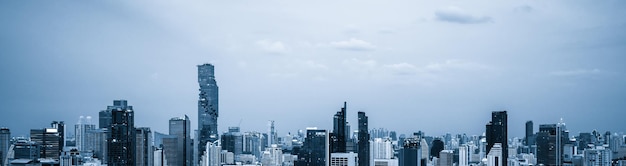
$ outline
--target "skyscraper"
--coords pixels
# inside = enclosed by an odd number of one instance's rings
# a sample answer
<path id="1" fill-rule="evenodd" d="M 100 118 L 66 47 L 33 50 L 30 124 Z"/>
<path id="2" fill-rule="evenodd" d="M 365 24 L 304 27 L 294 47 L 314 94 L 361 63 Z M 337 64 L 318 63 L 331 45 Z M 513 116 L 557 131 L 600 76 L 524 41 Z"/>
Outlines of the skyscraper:
<path id="1" fill-rule="evenodd" d="M 87 132 L 91 131 L 96 129 L 95 125 L 91 123 L 91 117 L 89 116 L 85 117 L 80 115 L 78 123 L 75 126 L 75 133 L 76 147 L 80 152 L 87 151 L 87 147 L 90 147 L 90 144 L 87 143 L 89 138 Z"/>
<path id="2" fill-rule="evenodd" d="M 543 124 L 539 126 L 539 131 L 537 134 L 537 164 L 552 165 L 563 165 L 563 148 L 565 143 L 568 142 L 569 137 L 564 124 L 560 123 L 558 124 Z"/>
<path id="3" fill-rule="evenodd" d="M 346 118 L 347 104 L 348 103 L 344 102 L 344 106 L 334 115 L 334 125 L 333 132 L 331 136 L 331 153 L 345 153 L 346 151 L 346 123 L 347 125 Z"/>
<path id="4" fill-rule="evenodd" d="M 330 162 L 329 136 L 327 130 L 320 130 L 316 128 L 308 128 L 307 131 L 305 140 L 302 148 L 299 152 L 298 156 L 298 160 L 294 164 L 297 166 L 329 166 Z"/>
<path id="5" fill-rule="evenodd" d="M 199 132 L 198 137 L 198 155 L 202 155 L 206 149 L 206 142 L 213 142 L 219 139 L 218 135 L 217 126 L 217 119 L 219 114 L 218 103 L 218 88 L 217 84 L 215 80 L 214 70 L 214 66 L 211 64 L 204 64 L 202 65 L 198 65 L 198 82 L 200 87 L 199 91 L 198 110 L 198 128 Z M 196 157 L 199 159 L 201 156 Z"/>
<path id="6" fill-rule="evenodd" d="M 535 141 L 533 128 L 534 126 L 532 121 L 527 121 L 526 124 L 526 130 L 524 143 L 526 146 L 530 146 L 535 144 Z"/>
<path id="7" fill-rule="evenodd" d="M 59 159 L 60 154 L 63 150 L 64 142 L 63 134 L 64 124 L 61 120 L 61 122 L 53 121 L 51 124 L 52 128 L 36 129 L 31 129 L 30 134 L 31 140 L 41 146 L 40 151 L 40 158 L 46 158 Z"/>
<path id="8" fill-rule="evenodd" d="M 486 138 L 487 144 L 486 149 L 487 155 L 491 149 L 496 143 L 500 143 L 502 147 L 502 156 L 504 160 L 508 159 L 508 144 L 507 121 L 507 111 L 493 111 L 492 114 L 492 118 L 490 122 L 486 126 Z"/>
<path id="9" fill-rule="evenodd" d="M 0 165 L 2 165 L 3 164 L 9 149 L 10 145 L 11 134 L 9 129 L 5 127 L 1 128 L 0 129 Z"/>
<path id="10" fill-rule="evenodd" d="M 113 166 L 132 165 L 136 164 L 135 161 L 136 145 L 134 122 L 134 112 L 132 106 L 128 106 L 126 100 L 114 100 L 114 106 L 108 106 L 107 110 L 111 110 L 111 123 L 108 128 L 110 133 L 107 139 L 107 160 L 108 165 Z"/>
<path id="11" fill-rule="evenodd" d="M 243 137 L 241 133 L 240 132 L 240 128 L 238 127 L 229 127 L 229 132 L 223 134 L 221 138 L 221 142 L 222 150 L 225 150 L 233 153 L 236 161 L 238 161 L 241 154 L 242 154 L 243 150 Z"/>
<path id="12" fill-rule="evenodd" d="M 410 138 L 406 138 L 403 143 L 403 147 L 400 149 L 399 156 L 399 166 L 419 166 L 426 165 L 421 161 L 422 157 L 421 142 L 421 138 L 418 137 L 420 136 L 415 136 Z"/>
<path id="13" fill-rule="evenodd" d="M 370 136 L 368 132 L 368 118 L 364 112 L 358 112 L 358 141 L 357 145 L 358 161 L 358 165 L 361 166 L 370 166 Z"/>
<path id="14" fill-rule="evenodd" d="M 175 144 L 173 149 L 169 149 L 165 148 L 166 158 L 168 161 L 168 165 L 192 166 L 191 156 L 193 152 L 192 149 L 191 130 L 190 125 L 190 121 L 187 115 L 183 117 L 177 117 L 169 119 L 169 135 L 176 137 Z"/>
<path id="15" fill-rule="evenodd" d="M 153 164 L 153 154 L 154 156 L 152 141 L 152 133 L 149 127 L 141 127 L 136 129 L 136 166 L 152 166 Z"/>

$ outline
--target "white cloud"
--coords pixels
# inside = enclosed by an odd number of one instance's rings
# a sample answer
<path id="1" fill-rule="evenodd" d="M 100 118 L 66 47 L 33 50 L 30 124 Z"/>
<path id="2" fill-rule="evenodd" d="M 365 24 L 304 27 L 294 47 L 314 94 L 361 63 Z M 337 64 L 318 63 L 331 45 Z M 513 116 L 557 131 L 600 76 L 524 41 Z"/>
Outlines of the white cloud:
<path id="1" fill-rule="evenodd" d="M 280 54 L 284 53 L 288 51 L 288 49 L 286 45 L 279 41 L 275 41 L 269 40 L 265 39 L 267 40 L 261 40 L 256 42 L 256 45 L 262 49 L 263 50 L 270 53 Z"/>
<path id="2" fill-rule="evenodd" d="M 480 70 L 489 69 L 489 67 L 485 65 L 477 63 L 461 60 L 455 59 L 451 59 L 440 63 L 433 63 L 429 64 L 424 67 L 424 70 L 428 72 L 439 72 L 453 70 Z"/>
<path id="3" fill-rule="evenodd" d="M 555 71 L 551 72 L 548 74 L 555 76 L 581 76 L 590 75 L 594 75 L 602 73 L 602 71 L 598 69 L 578 69 L 576 70 Z"/>
<path id="4" fill-rule="evenodd" d="M 400 75 L 411 75 L 415 74 L 420 71 L 419 70 L 417 66 L 407 63 L 403 62 L 403 63 L 392 64 L 388 65 L 384 65 L 384 67 L 391 69 L 393 73 Z"/>
<path id="5" fill-rule="evenodd" d="M 491 17 L 485 16 L 476 16 L 468 13 L 462 9 L 458 7 L 450 6 L 452 7 L 448 7 L 440 9 L 436 11 L 435 12 L 435 18 L 440 21 L 450 22 L 453 23 L 468 24 L 487 23 L 492 21 Z"/>
<path id="6" fill-rule="evenodd" d="M 335 48 L 339 49 L 355 51 L 365 51 L 374 50 L 376 47 L 372 44 L 368 42 L 362 40 L 351 38 L 350 40 L 342 41 L 331 42 L 330 45 Z"/>

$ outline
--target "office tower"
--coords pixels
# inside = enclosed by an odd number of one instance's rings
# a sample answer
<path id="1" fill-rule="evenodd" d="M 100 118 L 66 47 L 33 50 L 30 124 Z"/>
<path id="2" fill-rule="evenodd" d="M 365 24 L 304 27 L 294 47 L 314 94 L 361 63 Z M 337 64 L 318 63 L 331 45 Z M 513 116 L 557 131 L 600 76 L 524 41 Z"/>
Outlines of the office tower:
<path id="1" fill-rule="evenodd" d="M 169 135 L 175 137 L 172 143 L 174 143 L 173 146 L 168 146 L 164 148 L 167 158 L 169 166 L 170 165 L 191 166 L 192 164 L 191 156 L 193 152 L 192 149 L 192 143 L 191 134 L 190 121 L 187 115 L 183 117 L 177 117 L 169 119 Z"/>
<path id="2" fill-rule="evenodd" d="M 278 137 L 277 133 L 275 129 L 275 121 L 271 120 L 268 123 L 269 127 L 268 130 L 269 134 L 268 132 L 269 137 L 268 142 L 268 146 L 271 146 L 273 144 L 278 144 Z"/>
<path id="3" fill-rule="evenodd" d="M 404 141 L 402 149 L 400 149 L 399 158 L 399 166 L 426 166 L 425 161 L 422 161 L 422 152 L 420 148 L 421 140 L 421 138 L 417 137 L 412 137 L 410 138 L 406 138 Z"/>
<path id="4" fill-rule="evenodd" d="M 533 122 L 531 121 L 527 121 L 526 123 L 525 138 L 524 145 L 529 146 L 536 144 L 534 142 Z"/>
<path id="5" fill-rule="evenodd" d="M 95 158 L 99 159 L 102 163 L 106 163 L 107 162 L 106 158 L 107 154 L 107 140 L 109 133 L 107 128 L 101 128 L 97 129 L 91 130 L 86 130 L 84 138 L 83 151 L 86 152 L 92 152 L 94 158 Z"/>
<path id="6" fill-rule="evenodd" d="M 41 158 L 41 146 L 35 142 L 33 141 L 29 141 L 25 139 L 18 139 L 14 144 L 14 146 L 11 146 L 8 152 L 13 152 L 13 159 L 26 159 L 35 160 L 39 158 Z M 5 165 L 9 165 L 7 164 L 11 161 L 6 161 L 1 164 Z"/>
<path id="7" fill-rule="evenodd" d="M 507 161 L 505 157 L 504 159 L 503 153 L 504 155 L 503 149 L 501 145 L 501 143 L 495 143 L 492 147 L 487 156 L 487 160 L 488 162 L 487 166 L 503 166 L 506 162 Z"/>
<path id="8" fill-rule="evenodd" d="M 245 154 L 250 154 L 254 155 L 257 158 L 261 158 L 261 152 L 263 148 L 263 141 L 262 143 L 263 134 L 256 132 L 245 132 L 243 135 L 243 149 L 242 153 Z"/>
<path id="9" fill-rule="evenodd" d="M 358 157 L 356 153 L 351 152 L 349 153 L 331 153 L 330 164 L 330 166 L 355 166 L 359 165 L 357 163 Z"/>
<path id="10" fill-rule="evenodd" d="M 375 159 L 389 159 L 393 158 L 394 155 L 392 141 L 388 138 L 382 139 L 384 138 L 375 138 L 373 142 L 373 146 L 372 148 L 373 154 L 372 158 Z M 359 159 L 361 158 L 360 156 Z"/>
<path id="11" fill-rule="evenodd" d="M 469 146 L 464 144 L 464 145 L 459 146 L 459 150 L 458 148 L 459 154 L 459 161 L 458 166 L 467 166 L 469 165 L 470 157 L 471 152 Z"/>
<path id="12" fill-rule="evenodd" d="M 282 166 L 283 162 L 283 154 L 282 149 L 275 144 L 272 144 L 271 147 L 266 148 L 262 155 L 261 162 L 263 166 Z"/>
<path id="13" fill-rule="evenodd" d="M 154 153 L 153 151 L 154 160 L 153 162 L 154 166 L 168 166 L 166 156 L 164 150 L 160 147 L 156 147 Z"/>
<path id="14" fill-rule="evenodd" d="M 607 166 L 611 165 L 612 157 L 612 151 L 604 146 L 595 146 L 591 148 L 584 151 L 584 165 L 587 166 Z"/>
<path id="15" fill-rule="evenodd" d="M 63 122 L 58 122 L 54 121 L 52 124 L 53 128 L 36 129 L 31 129 L 30 132 L 31 141 L 32 141 L 40 145 L 40 157 L 45 158 L 58 159 L 63 149 L 63 137 L 62 130 L 58 128 L 63 128 Z M 59 127 L 55 129 L 54 127 Z"/>
<path id="16" fill-rule="evenodd" d="M 229 127 L 229 132 L 223 134 L 222 137 L 221 142 L 222 150 L 225 150 L 234 154 L 236 162 L 237 161 L 238 161 L 240 155 L 242 154 L 243 150 L 243 137 L 240 131 L 239 127 Z"/>
<path id="17" fill-rule="evenodd" d="M 89 116 L 85 117 L 80 115 L 78 123 L 75 126 L 75 133 L 76 147 L 78 151 L 87 151 L 87 147 L 91 146 L 87 144 L 87 142 L 89 138 L 87 132 L 96 129 L 95 125 L 91 123 L 91 117 Z"/>
<path id="18" fill-rule="evenodd" d="M 218 99 L 218 88 L 217 84 L 215 80 L 214 70 L 214 66 L 211 64 L 204 64 L 202 65 L 198 65 L 198 81 L 200 89 L 198 104 L 198 126 L 199 134 L 198 147 L 199 155 L 204 154 L 205 148 L 207 142 L 213 142 L 219 139 L 218 135 L 217 126 L 217 119 L 219 114 Z"/>
<path id="19" fill-rule="evenodd" d="M 430 151 L 430 155 L 431 157 L 435 157 L 439 158 L 440 157 L 439 155 L 442 150 L 444 150 L 445 146 L 443 140 L 442 142 L 441 138 L 436 138 L 431 142 L 432 146 Z"/>
<path id="20" fill-rule="evenodd" d="M 440 157 L 438 161 L 438 165 L 441 166 L 454 166 L 453 164 L 455 163 L 453 162 L 454 156 L 454 151 L 450 150 L 442 150 L 439 154 Z"/>
<path id="21" fill-rule="evenodd" d="M 368 127 L 368 116 L 366 116 L 365 112 L 358 112 L 358 140 L 357 151 L 359 158 L 358 164 L 361 166 L 370 166 L 370 153 L 371 155 L 370 148 L 370 137 Z"/>
<path id="22" fill-rule="evenodd" d="M 146 127 L 140 127 L 136 129 L 136 166 L 152 166 L 153 164 L 153 155 L 152 134 L 150 128 Z"/>
<path id="23" fill-rule="evenodd" d="M 298 160 L 294 164 L 297 166 L 329 166 L 330 158 L 329 137 L 329 133 L 325 130 L 314 128 L 307 128 L 307 132 L 305 140 L 302 149 L 300 149 L 298 156 Z"/>
<path id="24" fill-rule="evenodd" d="M 117 108 L 124 109 L 128 109 L 132 110 L 132 106 L 128 106 L 128 104 L 126 100 L 114 100 L 114 102 L 113 106 L 107 106 L 107 109 L 99 112 L 99 128 L 109 128 L 112 122 L 112 116 L 111 112 L 115 109 L 119 109 Z"/>
<path id="25" fill-rule="evenodd" d="M 212 143 L 214 142 L 208 142 L 206 145 L 205 153 L 201 156 L 203 156 L 201 159 L 201 166 L 220 166 L 222 162 L 221 160 L 220 162 L 222 148 L 216 143 L 218 142 Z"/>
<path id="26" fill-rule="evenodd" d="M 486 124 L 486 142 L 487 140 L 486 152 L 488 153 L 491 149 L 495 143 L 500 143 L 502 146 L 502 151 L 505 162 L 507 158 L 508 160 L 508 148 L 507 117 L 507 112 L 505 111 L 495 111 L 493 112 L 492 113 L 492 118 L 490 122 Z"/>
<path id="27" fill-rule="evenodd" d="M 346 123 L 347 125 L 346 118 L 346 108 L 347 103 L 345 102 L 344 101 L 344 105 L 334 116 L 334 125 L 333 132 L 331 135 L 331 153 L 345 153 L 346 151 Z"/>
<path id="28" fill-rule="evenodd" d="M 1 128 L 0 129 L 0 165 L 2 165 L 2 164 L 6 158 L 7 154 L 11 144 L 10 142 L 11 136 L 10 130 L 8 128 L 4 127 L 3 127 Z"/>
<path id="29" fill-rule="evenodd" d="M 109 135 L 107 139 L 107 162 L 109 166 L 134 165 L 136 160 L 135 156 L 136 150 L 136 145 L 134 122 L 134 112 L 132 106 L 128 106 L 126 100 L 114 100 L 114 106 L 108 106 L 107 110 L 111 110 L 111 123 L 109 127 Z"/>
<path id="30" fill-rule="evenodd" d="M 563 156 L 564 144 L 569 141 L 569 137 L 565 128 L 565 124 L 560 123 L 558 124 L 543 124 L 539 126 L 539 131 L 537 134 L 537 164 L 552 165 L 563 165 Z"/>

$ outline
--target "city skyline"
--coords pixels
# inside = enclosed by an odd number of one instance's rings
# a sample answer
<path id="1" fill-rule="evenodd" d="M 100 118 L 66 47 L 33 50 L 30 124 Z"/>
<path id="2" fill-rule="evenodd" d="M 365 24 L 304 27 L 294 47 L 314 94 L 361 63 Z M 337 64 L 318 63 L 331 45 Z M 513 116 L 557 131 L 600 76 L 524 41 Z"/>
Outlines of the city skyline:
<path id="1" fill-rule="evenodd" d="M 624 64 L 625 41 L 623 1 L 595 2 L 568 1 L 490 2 L 473 3 L 454 1 L 430 2 L 331 2 L 333 7 L 325 7 L 324 3 L 267 1 L 243 5 L 239 2 L 192 2 L 181 4 L 154 1 L 147 5 L 140 2 L 9 2 L 0 4 L 0 20 L 5 26 L 0 28 L 0 73 L 2 77 L 0 101 L 4 108 L 0 126 L 9 127 L 13 135 L 27 135 L 29 129 L 47 127 L 50 121 L 64 121 L 72 127 L 81 115 L 95 117 L 113 100 L 124 99 L 134 104 L 136 127 L 151 127 L 152 131 L 165 132 L 169 118 L 189 115 L 193 128 L 198 125 L 197 109 L 198 91 L 196 65 L 210 63 L 216 66 L 215 75 L 220 87 L 219 135 L 229 127 L 241 125 L 241 131 L 265 131 L 267 120 L 275 120 L 279 136 L 312 126 L 328 130 L 332 128 L 332 116 L 346 100 L 351 106 L 347 120 L 355 130 L 357 111 L 367 112 L 370 128 L 386 128 L 407 134 L 421 130 L 432 136 L 453 133 L 482 134 L 490 112 L 506 110 L 509 116 L 509 137 L 524 137 L 525 121 L 533 120 L 537 132 L 539 124 L 555 124 L 563 117 L 571 133 L 588 132 L 592 130 L 618 132 L 626 131 L 621 120 L 626 116 Z"/>

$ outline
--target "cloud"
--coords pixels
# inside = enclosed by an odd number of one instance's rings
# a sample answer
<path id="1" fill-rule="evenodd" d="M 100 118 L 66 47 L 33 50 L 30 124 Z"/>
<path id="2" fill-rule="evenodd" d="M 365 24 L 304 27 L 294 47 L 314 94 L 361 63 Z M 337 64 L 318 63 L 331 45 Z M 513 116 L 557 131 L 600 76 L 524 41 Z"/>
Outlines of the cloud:
<path id="1" fill-rule="evenodd" d="M 491 17 L 485 16 L 476 16 L 468 13 L 461 9 L 457 7 L 452 6 L 452 7 L 443 8 L 436 11 L 435 12 L 435 18 L 440 21 L 463 24 L 470 24 L 487 23 L 492 21 Z"/>
<path id="2" fill-rule="evenodd" d="M 256 42 L 256 45 L 262 49 L 263 50 L 270 53 L 279 54 L 285 53 L 289 50 L 288 49 L 286 46 L 286 45 L 279 41 L 273 41 L 269 40 L 265 39 L 267 40 L 261 40 Z"/>
<path id="3" fill-rule="evenodd" d="M 514 12 L 519 12 L 528 13 L 533 11 L 534 10 L 531 6 L 527 5 L 521 5 L 523 6 L 519 6 L 514 9 L 516 11 Z"/>
<path id="4" fill-rule="evenodd" d="M 403 75 L 411 75 L 415 74 L 420 71 L 417 66 L 407 63 L 403 62 L 403 63 L 392 64 L 388 65 L 385 65 L 383 66 L 391 70 L 394 74 Z"/>
<path id="5" fill-rule="evenodd" d="M 330 45 L 335 48 L 338 49 L 348 50 L 353 51 L 367 51 L 374 50 L 376 47 L 372 44 L 368 42 L 362 40 L 351 38 L 350 40 L 342 41 L 331 42 Z"/>
<path id="6" fill-rule="evenodd" d="M 451 59 L 443 62 L 437 63 L 433 63 L 426 65 L 423 69 L 427 72 L 438 72 L 454 70 L 462 70 L 466 71 L 475 70 L 483 70 L 488 69 L 491 67 L 481 64 L 467 61 L 456 59 Z"/>
<path id="7" fill-rule="evenodd" d="M 548 74 L 555 76 L 561 76 L 565 77 L 572 76 L 579 76 L 596 75 L 602 73 L 602 71 L 598 69 L 578 69 L 576 70 L 555 71 L 551 72 Z"/>

